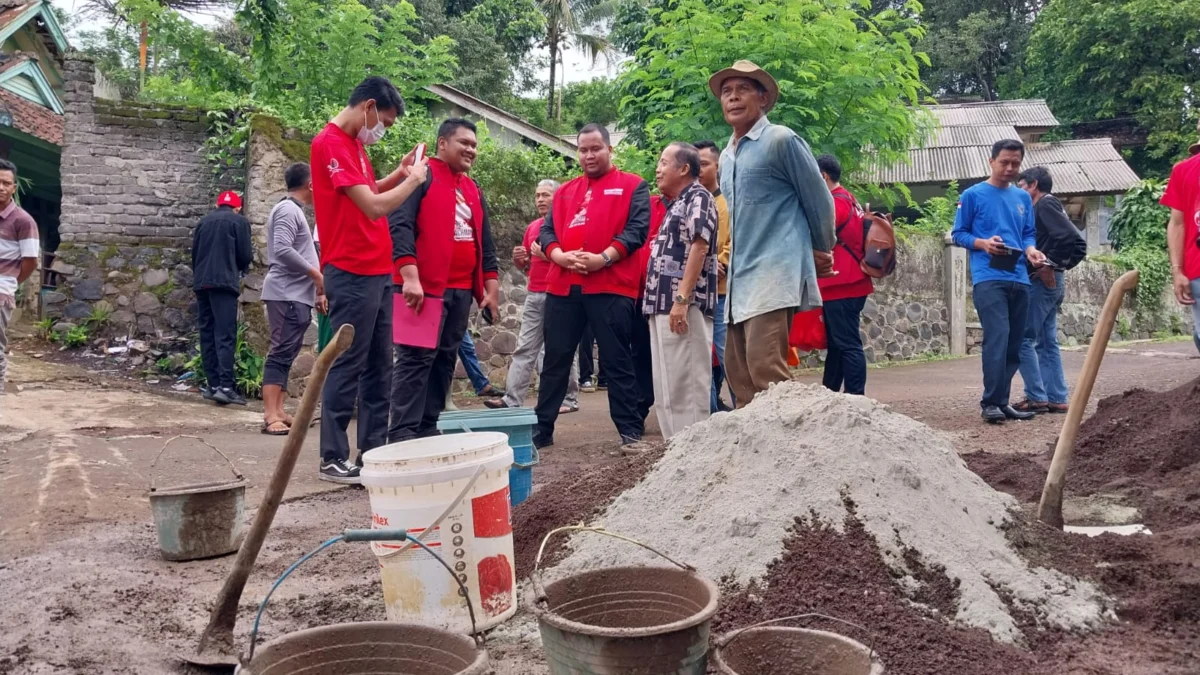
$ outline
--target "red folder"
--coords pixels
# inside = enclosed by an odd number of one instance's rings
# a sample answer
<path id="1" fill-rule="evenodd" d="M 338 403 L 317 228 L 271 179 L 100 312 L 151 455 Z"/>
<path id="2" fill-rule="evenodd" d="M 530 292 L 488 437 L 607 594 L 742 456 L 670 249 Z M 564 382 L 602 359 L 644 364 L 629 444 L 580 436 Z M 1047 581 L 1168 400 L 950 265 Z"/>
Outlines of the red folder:
<path id="1" fill-rule="evenodd" d="M 443 311 L 443 299 L 434 297 L 426 296 L 419 314 L 414 311 L 406 304 L 402 293 L 394 293 L 393 298 L 393 344 L 430 349 L 436 348 L 438 342 Z"/>

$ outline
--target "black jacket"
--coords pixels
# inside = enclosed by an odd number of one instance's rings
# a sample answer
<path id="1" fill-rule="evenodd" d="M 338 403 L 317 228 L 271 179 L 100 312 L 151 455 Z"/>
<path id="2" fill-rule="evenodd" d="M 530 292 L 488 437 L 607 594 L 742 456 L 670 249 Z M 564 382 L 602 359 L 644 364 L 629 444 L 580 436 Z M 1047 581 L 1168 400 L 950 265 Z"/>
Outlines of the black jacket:
<path id="1" fill-rule="evenodd" d="M 241 276 L 248 271 L 253 258 L 250 229 L 248 220 L 228 206 L 220 206 L 200 220 L 193 233 L 192 258 L 192 267 L 194 278 L 193 290 L 224 290 L 238 293 L 241 289 Z"/>
<path id="2" fill-rule="evenodd" d="M 1072 269 L 1086 258 L 1087 250 L 1086 240 L 1078 228 L 1072 223 L 1060 201 L 1053 194 L 1046 194 L 1035 204 L 1036 232 L 1036 247 L 1062 269 Z"/>

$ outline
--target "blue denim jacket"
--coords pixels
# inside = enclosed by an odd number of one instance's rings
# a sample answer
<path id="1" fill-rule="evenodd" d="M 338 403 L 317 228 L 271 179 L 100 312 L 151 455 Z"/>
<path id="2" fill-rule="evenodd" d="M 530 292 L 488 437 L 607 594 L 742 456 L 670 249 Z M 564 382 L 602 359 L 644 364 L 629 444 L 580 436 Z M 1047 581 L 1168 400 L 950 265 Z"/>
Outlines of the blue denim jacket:
<path id="1" fill-rule="evenodd" d="M 719 168 L 720 186 L 728 205 L 732 248 L 728 273 L 726 321 L 736 323 L 776 310 L 790 308 L 804 311 L 821 305 L 812 250 L 830 251 L 835 243 L 834 206 L 830 191 L 824 181 L 808 144 L 789 128 L 769 123 L 764 115 L 738 143 L 731 141 L 721 155 Z"/>

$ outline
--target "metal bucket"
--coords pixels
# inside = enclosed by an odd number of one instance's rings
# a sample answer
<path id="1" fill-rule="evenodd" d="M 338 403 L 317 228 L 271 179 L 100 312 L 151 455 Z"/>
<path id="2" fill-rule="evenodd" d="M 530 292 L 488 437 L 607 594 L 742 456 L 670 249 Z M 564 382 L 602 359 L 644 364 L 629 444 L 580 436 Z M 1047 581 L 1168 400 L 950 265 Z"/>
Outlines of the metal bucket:
<path id="1" fill-rule="evenodd" d="M 489 668 L 487 653 L 472 638 L 428 626 L 383 622 L 366 622 L 330 625 L 291 633 L 266 643 L 258 649 L 249 664 L 238 671 L 242 675 L 362 675 L 385 673 L 393 675 L 483 675 Z"/>
<path id="2" fill-rule="evenodd" d="M 883 675 L 884 669 L 873 649 L 837 633 L 811 629 L 771 626 L 765 624 L 814 617 L 830 620 L 859 628 L 856 624 L 817 614 L 807 614 L 768 621 L 736 631 L 717 639 L 714 654 L 715 667 L 722 675 Z"/>
<path id="3" fill-rule="evenodd" d="M 717 609 L 719 592 L 714 584 L 695 573 L 693 568 L 670 560 L 681 568 L 637 567 L 606 568 L 574 575 L 543 587 L 535 565 L 533 580 L 536 597 L 532 610 L 537 618 L 547 661 L 551 675 L 705 675 L 711 620 Z M 594 528 L 563 528 L 546 535 L 571 529 L 609 533 Z M 613 535 L 652 550 L 643 544 Z"/>
<path id="4" fill-rule="evenodd" d="M 210 444 L 194 436 L 176 436 L 166 442 L 150 466 L 152 476 L 149 491 L 149 499 L 162 557 L 169 561 L 184 561 L 219 556 L 234 552 L 239 548 L 245 529 L 245 494 L 246 482 L 226 455 Z M 180 438 L 196 440 L 212 449 L 228 463 L 235 477 L 232 481 L 214 482 L 167 488 L 156 488 L 153 470 L 158 460 L 169 445 Z"/>

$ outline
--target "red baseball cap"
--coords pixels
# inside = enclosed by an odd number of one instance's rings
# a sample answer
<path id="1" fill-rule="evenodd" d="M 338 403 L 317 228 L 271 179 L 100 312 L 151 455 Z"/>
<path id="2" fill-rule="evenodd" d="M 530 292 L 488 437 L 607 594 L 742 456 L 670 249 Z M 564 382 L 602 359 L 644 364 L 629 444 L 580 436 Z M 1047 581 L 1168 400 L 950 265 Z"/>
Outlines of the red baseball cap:
<path id="1" fill-rule="evenodd" d="M 217 201 L 217 206 L 229 206 L 235 208 L 242 208 L 242 201 L 239 195 L 233 191 L 226 191 L 221 193 Z"/>

